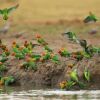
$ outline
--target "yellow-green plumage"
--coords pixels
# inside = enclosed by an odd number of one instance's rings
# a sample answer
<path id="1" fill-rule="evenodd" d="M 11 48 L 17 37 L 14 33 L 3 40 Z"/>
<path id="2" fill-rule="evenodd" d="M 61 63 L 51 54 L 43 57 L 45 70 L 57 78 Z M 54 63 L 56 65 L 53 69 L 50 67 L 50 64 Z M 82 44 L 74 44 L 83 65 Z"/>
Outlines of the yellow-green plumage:
<path id="1" fill-rule="evenodd" d="M 90 71 L 89 70 L 85 68 L 84 72 L 84 76 L 85 80 L 87 80 L 89 83 L 90 79 Z"/>
<path id="2" fill-rule="evenodd" d="M 75 68 L 71 73 L 70 75 L 71 79 L 72 80 L 78 82 L 78 77 L 77 70 Z"/>

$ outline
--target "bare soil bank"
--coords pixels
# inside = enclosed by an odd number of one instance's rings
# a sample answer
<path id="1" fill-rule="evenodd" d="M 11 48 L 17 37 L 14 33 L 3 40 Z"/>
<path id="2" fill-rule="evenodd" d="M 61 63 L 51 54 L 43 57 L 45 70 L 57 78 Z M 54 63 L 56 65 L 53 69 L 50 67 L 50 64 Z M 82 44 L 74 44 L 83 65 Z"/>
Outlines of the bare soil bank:
<path id="1" fill-rule="evenodd" d="M 100 89 L 100 56 L 96 55 L 90 59 L 83 59 L 82 61 L 76 62 L 76 64 L 72 69 L 68 67 L 69 62 L 70 63 L 74 63 L 75 61 L 70 59 L 64 58 L 61 59 L 61 63 L 60 64 L 56 64 L 51 61 L 47 61 L 43 63 L 38 63 L 37 70 L 35 71 L 30 70 L 20 69 L 19 64 L 20 64 L 19 60 L 15 60 L 15 59 L 12 60 L 12 64 L 8 64 L 8 71 L 4 74 L 7 75 L 11 75 L 15 77 L 16 81 L 16 85 L 25 86 L 38 86 L 40 87 L 45 86 L 49 86 L 53 88 L 58 87 L 59 87 L 59 82 L 64 81 L 62 80 L 67 80 L 71 77 L 69 77 L 69 73 L 75 68 L 79 69 L 78 70 L 79 79 L 82 81 L 84 81 L 83 78 L 83 73 L 84 67 L 88 67 L 90 69 L 91 75 L 91 81 L 88 83 L 86 83 L 87 85 L 86 89 Z M 74 89 L 79 89 L 79 87 L 77 86 L 75 86 Z"/>

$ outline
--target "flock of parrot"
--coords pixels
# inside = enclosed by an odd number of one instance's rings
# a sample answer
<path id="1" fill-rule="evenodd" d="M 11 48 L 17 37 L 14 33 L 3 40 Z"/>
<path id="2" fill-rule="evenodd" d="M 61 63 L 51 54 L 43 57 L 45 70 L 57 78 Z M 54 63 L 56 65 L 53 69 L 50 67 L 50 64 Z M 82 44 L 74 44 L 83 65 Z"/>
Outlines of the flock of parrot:
<path id="1" fill-rule="evenodd" d="M 88 45 L 87 44 L 86 40 L 81 40 L 78 38 L 77 37 L 75 33 L 73 32 L 65 32 L 64 35 L 67 35 L 70 40 L 75 42 L 81 45 L 81 47 L 83 47 L 85 51 L 85 52 L 90 53 L 93 51 L 90 51 L 90 47 L 92 46 Z M 9 16 L 10 13 L 19 7 L 19 4 L 16 4 L 18 5 L 9 8 L 1 9 L 0 10 L 0 14 L 3 18 L 4 20 L 8 20 Z M 79 81 L 77 71 L 77 69 L 74 69 L 70 74 L 70 76 L 71 80 L 79 84 L 80 87 L 84 87 L 84 84 L 83 83 Z M 82 21 L 85 23 L 94 22 L 98 21 L 97 20 L 96 16 L 92 13 L 90 12 L 89 16 L 88 16 Z M 38 38 L 37 40 L 39 44 L 40 43 L 42 45 L 46 45 L 44 46 L 45 50 L 47 50 L 49 52 L 50 52 L 54 51 L 52 49 L 48 47 L 48 45 L 42 38 Z M 89 83 L 90 79 L 90 72 L 86 67 L 83 74 L 84 74 L 85 81 L 86 79 Z M 24 52 L 27 52 L 27 46 L 24 50 Z M 16 49 L 14 48 L 14 50 L 18 50 Z M 18 52 L 20 51 L 16 51 L 14 52 Z M 54 57 L 58 59 L 56 56 Z M 33 46 L 32 43 L 31 46 Z M 0 42 L 1 44 L 1 40 Z"/>
<path id="2" fill-rule="evenodd" d="M 71 31 L 63 33 L 63 35 L 67 35 L 68 39 L 73 42 L 78 44 L 83 48 L 85 52 L 91 56 L 92 56 L 93 52 L 95 52 L 96 54 L 96 52 L 99 53 L 100 53 L 100 48 L 94 47 L 92 45 L 88 45 L 86 40 L 80 39 L 78 38 L 74 32 L 69 32 Z M 64 86 L 66 87 L 64 88 L 68 87 L 66 88 L 70 87 L 70 88 L 77 83 L 80 87 L 80 88 L 84 88 L 85 86 L 85 84 L 84 83 L 79 81 L 78 75 L 78 71 L 77 68 L 73 70 L 72 71 L 70 74 L 70 76 L 71 80 L 66 82 L 65 81 L 63 85 L 61 83 L 61 86 Z M 97 20 L 96 16 L 92 13 L 90 11 L 89 16 L 88 16 L 82 21 L 85 23 L 87 23 L 96 22 Z M 85 80 L 89 82 L 90 81 L 90 77 L 91 77 L 89 69 L 86 67 L 85 68 L 83 74 Z"/>

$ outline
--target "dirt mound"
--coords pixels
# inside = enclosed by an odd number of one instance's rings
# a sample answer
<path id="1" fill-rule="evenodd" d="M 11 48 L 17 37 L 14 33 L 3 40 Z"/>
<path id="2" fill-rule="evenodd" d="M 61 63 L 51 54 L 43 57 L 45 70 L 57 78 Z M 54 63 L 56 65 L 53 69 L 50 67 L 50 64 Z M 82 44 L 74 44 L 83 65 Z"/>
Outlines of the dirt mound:
<path id="1" fill-rule="evenodd" d="M 31 70 L 20 69 L 19 64 L 20 64 L 19 60 L 12 60 L 12 64 L 9 64 L 8 66 L 8 70 L 6 74 L 4 75 L 10 75 L 14 76 L 16 80 L 16 84 L 18 85 L 25 86 L 29 85 L 31 86 L 35 85 L 33 86 L 46 86 L 57 87 L 59 86 L 59 82 L 63 81 L 64 80 L 70 79 L 69 74 L 73 69 L 77 68 L 78 70 L 78 75 L 80 80 L 83 81 L 84 81 L 82 77 L 83 77 L 83 75 L 84 67 L 88 67 L 91 73 L 91 80 L 88 84 L 88 89 L 100 89 L 100 56 L 96 55 L 94 56 L 90 59 L 83 59 L 82 61 L 76 62 L 75 66 L 73 68 L 69 68 L 68 65 L 70 63 L 75 63 L 75 61 L 70 59 L 67 59 L 63 58 L 59 64 L 56 64 L 51 61 L 50 60 L 43 63 L 39 62 L 37 68 L 39 69 L 35 70 L 37 71 Z M 77 89 L 80 89 L 78 88 L 74 87 Z"/>

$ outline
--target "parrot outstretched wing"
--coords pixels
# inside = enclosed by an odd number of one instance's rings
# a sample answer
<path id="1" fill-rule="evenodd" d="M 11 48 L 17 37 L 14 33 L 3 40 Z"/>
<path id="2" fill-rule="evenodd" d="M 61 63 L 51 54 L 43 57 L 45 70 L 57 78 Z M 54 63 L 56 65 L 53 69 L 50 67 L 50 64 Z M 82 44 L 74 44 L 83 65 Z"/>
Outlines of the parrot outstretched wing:
<path id="1" fill-rule="evenodd" d="M 90 11 L 90 16 L 93 21 L 97 21 L 97 17 L 91 12 Z"/>
<path id="2" fill-rule="evenodd" d="M 96 22 L 97 21 L 97 17 L 91 12 L 89 13 L 89 17 L 88 15 L 84 20 L 84 23 L 88 23 L 92 21 L 92 22 Z"/>
<path id="3" fill-rule="evenodd" d="M 18 5 L 8 8 L 8 13 L 9 13 L 18 8 L 19 6 L 19 4 L 16 4 Z"/>
<path id="4" fill-rule="evenodd" d="M 67 32 L 63 34 L 66 35 L 67 35 L 69 39 L 69 40 L 73 41 L 77 43 L 79 43 L 79 40 L 74 32 Z"/>

